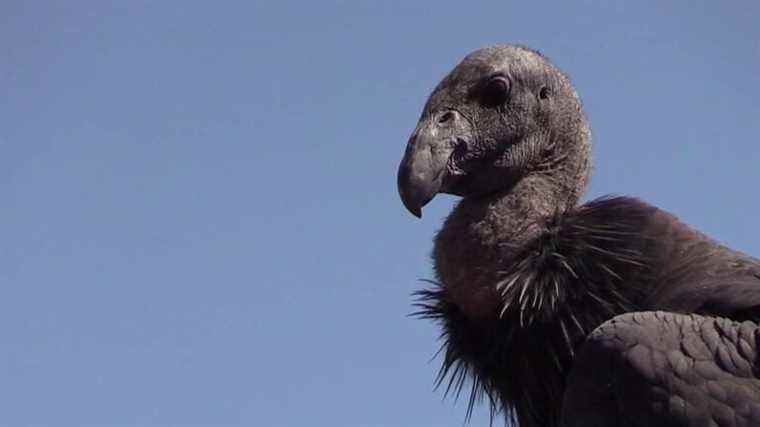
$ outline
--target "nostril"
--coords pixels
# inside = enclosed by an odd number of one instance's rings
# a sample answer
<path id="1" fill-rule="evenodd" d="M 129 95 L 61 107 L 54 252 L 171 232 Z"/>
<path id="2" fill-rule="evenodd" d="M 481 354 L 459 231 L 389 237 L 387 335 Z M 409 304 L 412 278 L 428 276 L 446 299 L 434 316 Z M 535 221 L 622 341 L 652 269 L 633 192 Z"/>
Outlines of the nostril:
<path id="1" fill-rule="evenodd" d="M 439 124 L 443 124 L 448 122 L 455 118 L 455 113 L 451 111 L 448 111 L 441 115 L 438 121 Z"/>

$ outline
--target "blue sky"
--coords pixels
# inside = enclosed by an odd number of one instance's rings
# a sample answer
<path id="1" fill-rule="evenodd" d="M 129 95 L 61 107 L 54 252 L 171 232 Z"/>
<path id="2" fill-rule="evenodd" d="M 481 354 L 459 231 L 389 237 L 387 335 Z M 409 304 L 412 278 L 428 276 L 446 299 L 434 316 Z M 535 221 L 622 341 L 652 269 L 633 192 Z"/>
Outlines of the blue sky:
<path id="1" fill-rule="evenodd" d="M 437 197 L 420 222 L 404 211 L 396 193 L 394 173 L 430 88 L 469 51 L 486 44 L 516 41 L 541 50 L 573 77 L 594 129 L 596 169 L 588 197 L 611 193 L 637 195 L 672 212 L 726 244 L 760 256 L 760 196 L 760 2 L 715 2 L 474 2 L 452 1 L 198 2 L 80 1 L 59 2 L 5 1 L 0 7 L 0 287 L 0 426 L 462 426 L 465 406 L 432 391 L 438 330 L 433 324 L 407 317 L 419 278 L 431 278 L 431 239 L 455 199 Z M 471 425 L 487 423 L 487 410 L 477 408 Z"/>

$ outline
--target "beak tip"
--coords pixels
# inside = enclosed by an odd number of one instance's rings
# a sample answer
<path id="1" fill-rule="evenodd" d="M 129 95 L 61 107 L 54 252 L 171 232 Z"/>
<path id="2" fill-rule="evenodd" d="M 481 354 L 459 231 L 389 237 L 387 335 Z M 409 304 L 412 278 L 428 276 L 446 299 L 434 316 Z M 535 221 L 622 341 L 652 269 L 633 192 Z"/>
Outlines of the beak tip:
<path id="1" fill-rule="evenodd" d="M 416 203 L 411 202 L 405 198 L 403 197 L 402 196 L 402 201 L 404 205 L 404 206 L 407 210 L 409 212 L 413 215 L 418 218 L 422 218 L 422 206 Z"/>
<path id="2" fill-rule="evenodd" d="M 398 191 L 402 202 L 407 211 L 418 218 L 422 218 L 422 207 L 425 203 L 419 203 L 420 199 L 419 194 L 417 194 L 413 191 L 408 191 L 409 185 L 406 179 L 401 178 L 401 173 L 398 183 Z"/>

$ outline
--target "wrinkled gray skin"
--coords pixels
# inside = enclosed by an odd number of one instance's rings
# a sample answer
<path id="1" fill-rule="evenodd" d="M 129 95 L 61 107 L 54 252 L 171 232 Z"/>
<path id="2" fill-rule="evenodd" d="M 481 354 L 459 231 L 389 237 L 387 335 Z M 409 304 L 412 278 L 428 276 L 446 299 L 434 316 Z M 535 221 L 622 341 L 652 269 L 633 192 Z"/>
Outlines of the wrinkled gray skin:
<path id="1" fill-rule="evenodd" d="M 438 192 L 462 197 L 436 238 L 433 255 L 438 283 L 434 289 L 421 292 L 420 315 L 437 320 L 442 325 L 445 355 L 442 377 L 449 375 L 455 389 L 467 378 L 474 383 L 471 399 L 487 398 L 493 414 L 500 412 L 523 426 L 725 426 L 760 425 L 760 385 L 756 346 L 760 316 L 760 261 L 719 245 L 660 209 L 631 198 L 602 199 L 579 205 L 590 174 L 590 132 L 578 98 L 568 79 L 543 56 L 524 47 L 506 45 L 483 48 L 470 54 L 435 88 L 409 141 L 398 171 L 398 189 L 404 205 L 415 217 Z"/>

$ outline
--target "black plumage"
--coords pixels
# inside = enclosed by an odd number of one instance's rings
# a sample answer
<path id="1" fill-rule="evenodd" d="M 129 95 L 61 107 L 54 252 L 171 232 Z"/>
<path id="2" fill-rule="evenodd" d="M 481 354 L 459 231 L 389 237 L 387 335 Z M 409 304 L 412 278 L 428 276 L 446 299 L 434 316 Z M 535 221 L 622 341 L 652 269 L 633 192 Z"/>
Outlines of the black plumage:
<path id="1" fill-rule="evenodd" d="M 692 425 L 696 417 L 726 421 L 726 409 L 709 410 L 712 396 L 703 390 L 733 390 L 728 380 L 739 374 L 718 355 L 712 360 L 723 371 L 719 381 L 690 371 L 680 383 L 668 378 L 676 374 L 665 364 L 658 364 L 653 355 L 670 354 L 674 363 L 695 363 L 691 354 L 681 350 L 685 342 L 704 342 L 719 349 L 736 342 L 738 359 L 753 366 L 756 349 L 728 339 L 721 345 L 695 325 L 723 325 L 726 331 L 749 328 L 728 321 L 757 321 L 760 313 L 760 261 L 720 245 L 661 210 L 631 197 L 607 197 L 579 205 L 590 173 L 590 132 L 579 100 L 567 77 L 538 52 L 510 45 L 484 48 L 467 56 L 435 89 L 410 140 L 397 175 L 401 198 L 410 211 L 420 217 L 422 207 L 440 191 L 463 196 L 437 235 L 433 254 L 437 279 L 431 289 L 420 292 L 419 315 L 439 321 L 442 327 L 444 362 L 438 380 L 459 392 L 469 378 L 472 382 L 470 406 L 485 397 L 493 414 L 500 412 L 526 426 L 589 425 L 678 425 Z M 742 406 L 742 419 L 760 423 L 760 411 L 746 409 L 760 401 L 760 382 L 756 370 L 742 370 L 751 387 L 740 393 L 726 391 L 723 401 Z M 616 368 L 595 373 L 595 362 Z M 627 386 L 639 388 L 657 392 L 632 394 Z M 640 347 L 653 350 L 643 355 L 628 350 Z M 621 387 L 615 393 L 604 386 L 613 382 Z M 651 339 L 666 329 L 665 340 Z M 700 410 L 686 410 L 683 401 Z M 649 415 L 623 420 L 637 413 Z M 652 314 L 655 309 L 669 314 Z"/>

